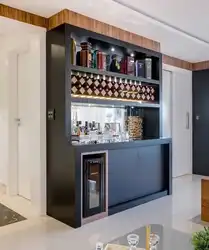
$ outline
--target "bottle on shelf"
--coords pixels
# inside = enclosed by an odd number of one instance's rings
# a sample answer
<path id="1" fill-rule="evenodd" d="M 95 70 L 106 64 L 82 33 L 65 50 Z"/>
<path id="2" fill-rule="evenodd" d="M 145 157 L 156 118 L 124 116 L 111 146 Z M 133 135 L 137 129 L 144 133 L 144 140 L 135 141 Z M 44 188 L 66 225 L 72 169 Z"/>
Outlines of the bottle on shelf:
<path id="1" fill-rule="evenodd" d="M 84 132 L 85 135 L 88 135 L 89 131 L 88 126 L 88 121 L 85 121 L 85 125 Z"/>
<path id="2" fill-rule="evenodd" d="M 76 64 L 76 43 L 75 39 L 72 38 L 71 41 L 71 64 L 74 65 Z"/>
<path id="3" fill-rule="evenodd" d="M 146 58 L 145 61 L 145 77 L 148 79 L 152 79 L 152 59 L 150 58 Z"/>
<path id="4" fill-rule="evenodd" d="M 92 54 L 91 50 L 92 48 L 91 43 L 87 42 L 83 42 L 79 45 L 81 45 L 80 58 L 80 65 L 84 67 L 91 67 L 92 65 Z"/>

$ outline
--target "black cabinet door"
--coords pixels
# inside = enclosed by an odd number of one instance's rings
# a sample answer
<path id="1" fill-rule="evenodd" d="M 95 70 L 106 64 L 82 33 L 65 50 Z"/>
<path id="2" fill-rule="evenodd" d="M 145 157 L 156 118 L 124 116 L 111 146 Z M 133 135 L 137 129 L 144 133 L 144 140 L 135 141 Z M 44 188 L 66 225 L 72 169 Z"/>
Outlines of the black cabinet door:
<path id="1" fill-rule="evenodd" d="M 114 150 L 110 150 L 108 153 L 108 167 L 108 187 L 109 191 L 108 194 L 108 198 L 109 206 L 112 206 L 135 199 L 151 194 L 158 192 L 163 190 L 164 186 L 164 168 L 162 160 L 162 145 L 155 145 L 157 146 L 152 146 L 137 148 Z"/>
<path id="2" fill-rule="evenodd" d="M 193 173 L 196 174 L 209 176 L 209 70 L 204 70 L 202 71 L 197 71 L 193 72 Z"/>

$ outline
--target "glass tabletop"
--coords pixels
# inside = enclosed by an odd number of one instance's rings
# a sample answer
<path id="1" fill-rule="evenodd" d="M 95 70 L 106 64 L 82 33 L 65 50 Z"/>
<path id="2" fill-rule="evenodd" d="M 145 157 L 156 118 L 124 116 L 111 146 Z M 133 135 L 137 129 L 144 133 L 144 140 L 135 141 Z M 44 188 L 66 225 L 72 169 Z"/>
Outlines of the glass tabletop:
<path id="1" fill-rule="evenodd" d="M 159 250 L 193 250 L 193 248 L 191 242 L 191 234 L 189 234 L 170 228 L 168 228 L 158 224 L 151 224 L 150 226 L 152 234 L 156 234 L 160 237 L 159 244 L 158 244 L 156 249 Z M 137 246 L 137 248 L 145 249 L 146 245 L 146 226 L 144 226 L 126 234 L 110 242 L 107 243 L 110 244 L 114 244 L 126 246 L 130 247 L 127 240 L 127 236 L 131 234 L 135 234 L 139 236 L 139 242 Z M 105 247 L 107 246 L 106 244 Z"/>

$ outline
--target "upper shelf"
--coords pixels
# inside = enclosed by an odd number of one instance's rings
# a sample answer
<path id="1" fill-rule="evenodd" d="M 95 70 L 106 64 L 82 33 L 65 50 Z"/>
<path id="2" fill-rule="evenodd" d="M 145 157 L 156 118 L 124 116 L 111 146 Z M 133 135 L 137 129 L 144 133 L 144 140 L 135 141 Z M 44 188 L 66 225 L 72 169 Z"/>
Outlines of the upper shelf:
<path id="1" fill-rule="evenodd" d="M 138 81 L 144 83 L 160 85 L 160 81 L 151 79 L 149 79 L 141 77 L 136 77 L 131 75 L 127 75 L 119 73 L 117 73 L 109 71 L 105 71 L 92 68 L 85 67 L 73 65 L 71 65 L 71 70 L 87 73 L 97 74 L 100 75 L 110 76 L 120 78 L 129 80 Z"/>

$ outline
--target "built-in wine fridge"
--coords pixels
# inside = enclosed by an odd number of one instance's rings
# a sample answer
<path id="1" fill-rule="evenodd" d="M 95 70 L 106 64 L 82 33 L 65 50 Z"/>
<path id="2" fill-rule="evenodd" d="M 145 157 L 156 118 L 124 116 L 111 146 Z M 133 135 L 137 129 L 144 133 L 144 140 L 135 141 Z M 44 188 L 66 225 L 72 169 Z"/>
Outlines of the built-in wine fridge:
<path id="1" fill-rule="evenodd" d="M 105 163 L 104 154 L 97 154 L 93 155 L 87 155 L 83 156 L 83 218 L 86 218 L 105 211 Z"/>

